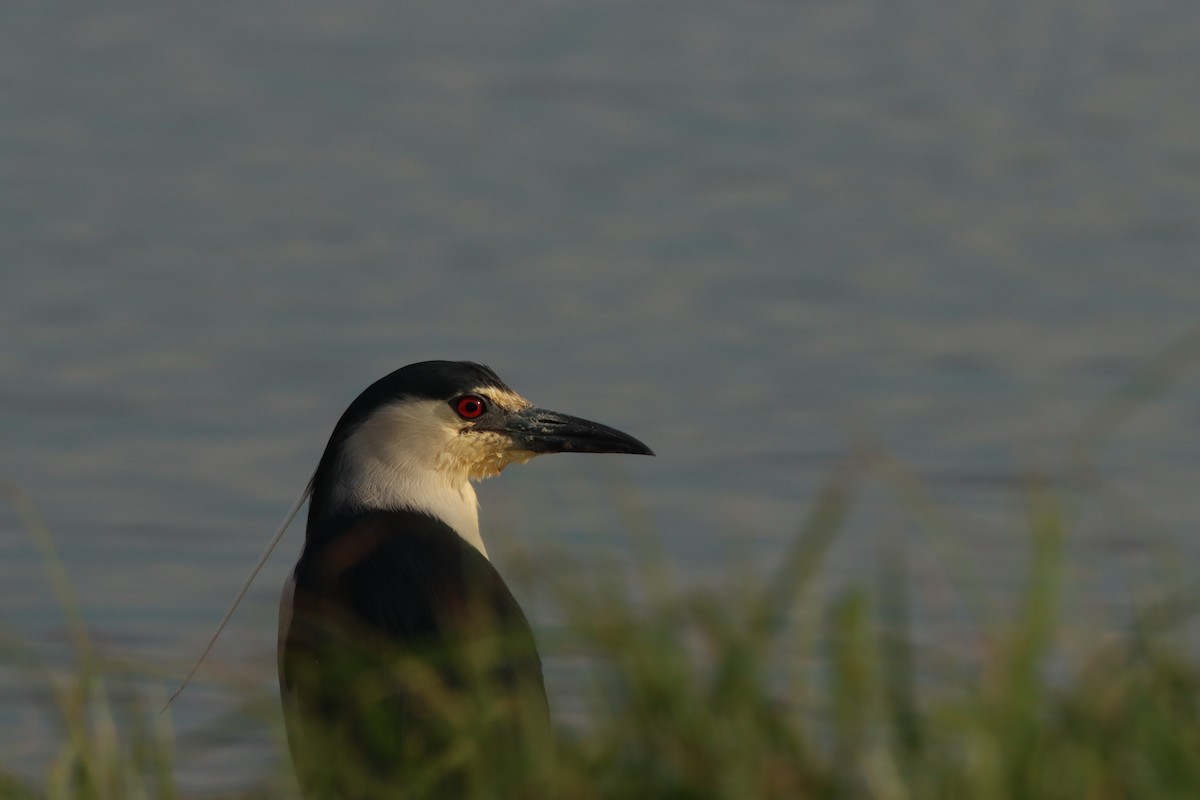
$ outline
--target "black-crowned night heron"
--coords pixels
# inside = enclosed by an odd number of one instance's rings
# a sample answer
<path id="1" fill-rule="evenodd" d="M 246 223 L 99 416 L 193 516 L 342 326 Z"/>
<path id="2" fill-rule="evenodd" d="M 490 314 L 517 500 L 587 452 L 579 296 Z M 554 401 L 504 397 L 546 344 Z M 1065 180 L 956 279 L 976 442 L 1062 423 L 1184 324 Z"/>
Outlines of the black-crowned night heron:
<path id="1" fill-rule="evenodd" d="M 556 452 L 648 454 L 653 452 L 637 439 L 607 426 L 536 407 L 507 387 L 491 369 L 471 362 L 430 361 L 405 366 L 372 384 L 349 406 L 335 426 L 312 480 L 305 546 L 282 598 L 279 635 L 280 682 L 293 756 L 307 797 L 386 796 L 389 782 L 429 769 L 437 792 L 451 797 L 461 790 L 461 773 L 479 760 L 449 752 L 462 738 L 444 719 L 446 708 L 457 708 L 455 694 L 488 700 L 516 698 L 516 704 L 489 704 L 481 718 L 494 735 L 487 746 L 549 731 L 541 664 L 530 626 L 516 600 L 490 561 L 479 529 L 476 495 L 471 482 L 499 474 L 509 464 Z"/>

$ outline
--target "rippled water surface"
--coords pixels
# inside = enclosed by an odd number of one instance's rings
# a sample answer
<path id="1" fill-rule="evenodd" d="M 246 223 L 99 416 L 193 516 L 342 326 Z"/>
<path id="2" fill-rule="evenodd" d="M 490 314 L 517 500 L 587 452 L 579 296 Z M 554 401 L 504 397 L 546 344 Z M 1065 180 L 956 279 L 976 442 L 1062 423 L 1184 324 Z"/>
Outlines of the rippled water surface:
<path id="1" fill-rule="evenodd" d="M 1182 2 L 998 4 L 855 2 L 267 3 L 19 3 L 6 8 L 0 44 L 0 479 L 25 488 L 45 515 L 100 641 L 172 666 L 196 653 L 267 537 L 307 480 L 334 420 L 362 387 L 398 365 L 431 357 L 483 360 L 536 403 L 617 425 L 651 444 L 659 458 L 544 458 L 481 487 L 483 528 L 502 568 L 517 550 L 561 549 L 582 561 L 624 549 L 619 498 L 634 486 L 679 575 L 706 581 L 743 559 L 750 570 L 777 558 L 820 483 L 856 443 L 872 439 L 929 481 L 990 591 L 1011 598 L 1027 559 L 1021 481 L 1035 466 L 1054 474 L 1086 411 L 1197 318 L 1200 274 L 1200 6 Z M 1094 623 L 1130 607 L 1159 563 L 1190 564 L 1200 503 L 1200 382 L 1188 372 L 1119 430 L 1101 462 L 1131 513 L 1090 502 L 1072 541 L 1075 609 Z M 872 580 L 882 542 L 903 542 L 920 577 L 919 607 L 936 639 L 951 583 L 927 536 L 874 480 L 831 555 L 834 580 Z M 39 642 L 60 639 L 62 624 L 36 554 L 11 507 L 0 507 L 0 568 L 4 619 Z M 297 527 L 257 583 L 213 659 L 271 671 L 275 597 L 303 536 Z M 212 700 L 203 685 L 177 711 L 185 722 Z M 558 707 L 572 707 L 570 682 L 549 665 Z M 14 739 L 20 713 L 0 719 Z"/>

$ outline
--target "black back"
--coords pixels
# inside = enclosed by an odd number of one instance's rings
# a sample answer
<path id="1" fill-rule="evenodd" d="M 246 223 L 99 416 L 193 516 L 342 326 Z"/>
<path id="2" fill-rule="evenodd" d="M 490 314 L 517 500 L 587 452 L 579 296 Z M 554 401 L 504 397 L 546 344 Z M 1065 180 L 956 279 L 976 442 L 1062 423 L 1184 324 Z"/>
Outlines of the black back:
<path id="1" fill-rule="evenodd" d="M 499 780 L 488 771 L 505 760 L 510 769 L 530 740 L 548 739 L 548 714 L 540 661 L 530 626 L 513 596 L 490 562 L 444 523 L 419 512 L 371 511 L 319 519 L 296 569 L 292 620 L 281 633 L 280 667 L 285 709 L 289 711 L 289 739 L 306 797 L 462 796 L 471 780 Z M 479 738 L 473 751 L 488 761 L 448 768 L 443 757 L 465 735 Z M 401 786 L 416 794 L 400 794 Z"/>

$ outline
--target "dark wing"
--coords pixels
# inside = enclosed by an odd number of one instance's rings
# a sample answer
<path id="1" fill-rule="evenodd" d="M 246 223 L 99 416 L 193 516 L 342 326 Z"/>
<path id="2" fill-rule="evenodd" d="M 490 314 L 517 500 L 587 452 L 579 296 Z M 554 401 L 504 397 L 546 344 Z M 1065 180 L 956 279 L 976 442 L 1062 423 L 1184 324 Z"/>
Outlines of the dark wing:
<path id="1" fill-rule="evenodd" d="M 466 737 L 473 739 L 470 751 L 486 754 L 487 761 L 511 768 L 525 751 L 526 756 L 548 739 L 549 721 L 540 660 L 530 626 L 515 599 L 490 562 L 444 523 L 414 512 L 372 512 L 329 520 L 313 533 L 297 567 L 291 615 L 281 618 L 280 679 L 294 759 L 309 797 L 372 796 L 372 785 L 384 796 L 388 786 L 430 784 L 430 796 L 459 794 L 464 782 L 488 776 L 489 764 L 446 768 L 446 755 Z"/>

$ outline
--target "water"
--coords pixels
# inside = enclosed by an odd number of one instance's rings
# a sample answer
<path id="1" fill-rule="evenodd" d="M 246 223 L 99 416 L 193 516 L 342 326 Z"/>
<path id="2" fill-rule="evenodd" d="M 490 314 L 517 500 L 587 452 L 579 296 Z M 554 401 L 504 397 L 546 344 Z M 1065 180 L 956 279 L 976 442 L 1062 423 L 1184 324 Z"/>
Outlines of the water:
<path id="1" fill-rule="evenodd" d="M 1089 407 L 1196 319 L 1200 246 L 1199 7 L 1178 2 L 1068 4 L 597 2 L 287 4 L 271 1 L 162 7 L 133 2 L 9 4 L 0 44 L 0 479 L 24 486 L 45 513 L 98 638 L 154 662 L 181 663 L 197 651 L 271 530 L 305 483 L 336 417 L 362 387 L 398 365 L 430 357 L 483 360 L 535 402 L 624 428 L 656 448 L 658 459 L 544 458 L 481 487 L 484 532 L 503 567 L 511 548 L 561 547 L 579 556 L 621 548 L 613 486 L 635 486 L 683 579 L 711 581 L 731 558 L 768 564 L 797 526 L 816 487 L 861 437 L 870 435 L 931 482 L 991 590 L 1011 599 L 1026 561 L 1020 481 L 1033 465 L 1053 470 Z M 1159 562 L 1194 559 L 1199 381 L 1189 373 L 1124 427 L 1104 454 L 1103 471 L 1152 522 L 1134 525 L 1092 502 L 1073 541 L 1080 618 L 1102 626 L 1136 601 Z M 920 529 L 876 484 L 833 551 L 831 575 L 869 581 L 881 541 L 904 540 L 926 587 L 918 609 L 932 620 L 952 602 L 951 582 Z M 0 564 L 5 620 L 42 642 L 61 637 L 61 623 L 33 550 L 10 508 L 0 508 Z M 275 595 L 301 540 L 298 529 L 282 545 L 213 658 L 270 673 Z M 186 724 L 211 702 L 203 689 L 178 712 Z M 556 707 L 575 702 L 560 686 Z"/>

